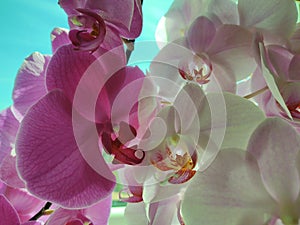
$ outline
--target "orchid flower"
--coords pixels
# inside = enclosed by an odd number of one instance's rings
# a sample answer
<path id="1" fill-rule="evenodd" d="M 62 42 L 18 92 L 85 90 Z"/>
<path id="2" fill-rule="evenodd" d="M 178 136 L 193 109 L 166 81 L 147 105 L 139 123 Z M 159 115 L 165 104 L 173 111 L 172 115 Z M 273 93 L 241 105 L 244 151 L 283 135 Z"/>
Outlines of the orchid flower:
<path id="1" fill-rule="evenodd" d="M 283 120 L 279 118 L 268 118 L 257 127 L 251 137 L 246 151 L 232 148 L 228 149 L 222 149 L 217 158 L 207 170 L 202 173 L 197 174 L 190 185 L 187 189 L 183 198 L 182 209 L 184 221 L 188 224 L 202 223 L 205 224 L 228 224 L 232 225 L 237 224 L 274 224 L 274 221 L 281 219 L 283 225 L 297 225 L 300 217 L 299 210 L 299 152 L 300 136 L 293 127 Z"/>
<path id="2" fill-rule="evenodd" d="M 12 107 L 12 111 L 18 120 L 21 121 L 26 112 L 30 106 L 34 104 L 41 97 L 46 94 L 45 79 L 45 72 L 51 56 L 45 56 L 37 52 L 27 57 L 24 61 L 17 75 L 13 92 L 13 99 L 14 103 Z"/>
<path id="3" fill-rule="evenodd" d="M 139 143 L 139 148 L 144 150 L 146 155 L 141 165 L 136 166 L 131 169 L 134 179 L 139 183 L 143 183 L 143 189 L 142 198 L 145 203 L 151 203 L 164 200 L 184 191 L 197 172 L 205 170 L 213 161 L 221 148 L 228 147 L 236 147 L 245 148 L 248 142 L 250 135 L 258 124 L 264 119 L 263 112 L 252 103 L 242 98 L 226 93 L 221 95 L 213 94 L 209 94 L 206 96 L 198 85 L 190 83 L 182 88 L 171 105 L 164 106 L 156 116 L 154 116 L 149 125 L 149 129 Z M 225 111 L 218 110 L 222 104 L 222 100 Z M 239 113 L 242 109 L 245 113 Z"/>
<path id="4" fill-rule="evenodd" d="M 132 82 L 136 81 L 131 93 L 125 94 L 123 100 L 134 103 L 132 107 L 134 115 L 135 96 L 137 96 L 142 83 L 143 74 L 138 68 L 126 67 L 110 75 L 108 66 L 88 52 L 76 51 L 69 45 L 64 45 L 57 50 L 51 59 L 47 68 L 46 85 L 49 92 L 27 111 L 20 128 L 16 146 L 17 158 L 17 164 L 20 175 L 25 180 L 27 189 L 32 193 L 41 198 L 55 203 L 65 208 L 81 208 L 95 204 L 108 196 L 112 191 L 115 185 L 115 178 L 102 155 L 99 139 L 109 154 L 113 154 L 116 159 L 123 154 L 120 146 L 112 152 L 103 142 L 108 138 L 113 138 L 116 133 L 113 129 L 123 121 L 130 125 L 132 117 L 126 120 L 123 114 L 115 114 L 111 112 L 115 99 L 121 90 Z M 95 94 L 96 109 L 89 111 L 85 105 L 90 102 L 92 94 Z M 90 70 L 94 65 L 99 66 L 101 70 L 96 71 Z M 117 66 L 118 57 L 114 57 L 112 62 Z M 80 104 L 76 103 L 77 97 L 82 98 Z M 80 90 L 84 90 L 83 96 L 77 94 Z M 89 75 L 93 77 L 82 84 Z M 40 127 L 48 127 L 41 132 Z M 44 188 L 51 184 L 52 188 Z M 79 85 L 86 85 L 84 89 Z M 112 120 L 111 115 L 116 115 Z M 106 133 L 110 136 L 102 136 Z M 121 160 L 122 164 L 127 162 Z M 137 150 L 131 149 L 134 153 Z"/>
<path id="5" fill-rule="evenodd" d="M 15 188 L 5 185 L 4 186 L 4 187 L 0 194 L 8 200 L 15 210 L 21 222 L 25 222 L 29 220 L 31 218 L 42 208 L 45 203 L 44 201 L 37 198 L 29 193 L 28 192 L 25 188 Z"/>
<path id="6" fill-rule="evenodd" d="M 252 38 L 252 34 L 245 29 L 236 25 L 223 25 L 217 26 L 213 21 L 206 17 L 202 16 L 195 19 L 189 28 L 184 39 L 180 39 L 171 43 L 166 45 L 158 54 L 154 59 L 150 67 L 150 74 L 156 76 L 162 76 L 175 82 L 180 85 L 188 81 L 193 81 L 198 83 L 208 91 L 213 92 L 220 90 L 227 91 L 235 93 L 236 89 L 236 82 L 249 76 L 254 70 L 255 66 L 255 62 L 251 54 Z"/>
<path id="7" fill-rule="evenodd" d="M 105 178 L 93 170 L 83 158 L 79 150 L 73 134 L 72 121 L 72 106 L 70 101 L 65 97 L 63 92 L 58 90 L 52 90 L 32 107 L 28 111 L 22 121 L 16 145 L 17 161 L 17 165 L 20 175 L 25 181 L 28 190 L 38 196 L 57 203 L 66 207 L 82 207 L 95 203 L 110 194 L 114 186 L 114 179 L 111 174 L 110 170 L 106 167 L 104 161 L 102 168 L 108 174 L 108 178 Z M 33 152 L 33 158 L 27 158 L 27 151 Z M 40 133 L 40 128 L 45 126 L 52 129 L 43 129 L 45 133 Z M 97 144 L 89 147 L 95 150 L 99 148 Z M 86 127 L 82 128 L 88 132 L 90 124 L 86 124 Z M 34 129 L 29 133 L 26 126 L 29 126 Z M 53 190 L 47 188 L 51 181 Z M 26 144 L 30 139 L 33 141 L 30 145 Z M 41 118 L 40 120 L 36 120 L 37 113 Z M 48 142 L 44 141 L 46 136 L 49 136 Z M 59 178 L 56 174 L 60 174 L 64 179 Z M 67 44 L 58 50 L 67 48 Z M 31 120 L 37 122 L 34 127 Z M 75 163 L 74 166 L 70 166 L 70 162 Z M 37 143 L 34 148 L 32 143 Z M 46 165 L 44 160 L 49 161 Z M 57 56 L 60 51 L 56 51 Z M 51 57 L 53 61 L 56 57 Z M 29 166 L 27 165 L 32 165 L 35 169 Z M 102 187 L 105 182 L 106 187 Z M 52 64 L 50 62 L 48 68 Z M 56 152 L 52 152 L 55 148 Z"/>
<path id="8" fill-rule="evenodd" d="M 15 117 L 20 121 L 21 121 L 25 114 L 28 109 L 34 104 L 43 96 L 47 93 L 46 84 L 45 85 L 46 75 L 46 70 L 48 66 L 51 56 L 43 55 L 41 53 L 35 52 L 25 59 L 17 74 L 13 91 L 13 104 L 11 109 Z M 60 46 L 71 44 L 67 37 L 67 31 L 63 29 L 59 28 L 55 28 L 51 33 L 52 52 L 54 53 Z"/>
<path id="9" fill-rule="evenodd" d="M 284 47 L 276 45 L 263 46 L 263 44 L 259 44 L 260 53 L 262 58 L 261 67 L 254 74 L 252 81 L 252 86 L 253 90 L 262 89 L 267 86 L 269 90 L 265 90 L 262 94 L 258 95 L 255 99 L 261 106 L 264 110 L 267 116 L 278 116 L 289 120 L 295 127 L 299 127 L 298 119 L 300 118 L 298 107 L 300 103 L 299 89 L 300 87 L 300 78 L 298 74 L 299 66 L 298 66 L 300 58 L 298 54 L 294 54 Z"/>
<path id="10" fill-rule="evenodd" d="M 87 208 L 81 209 L 72 209 L 74 210 L 60 208 L 56 209 L 53 214 L 49 217 L 45 225 L 56 225 L 60 224 L 73 225 L 83 225 L 87 224 L 100 225 L 105 225 L 108 223 L 108 219 L 110 214 L 110 210 L 112 201 L 111 196 L 109 196 L 96 204 Z"/>
<path id="11" fill-rule="evenodd" d="M 4 195 L 0 195 L 0 209 L 1 223 L 8 225 L 41 225 L 41 223 L 36 221 L 23 222 L 23 223 L 21 222 L 17 212 L 16 210 Z"/>
<path id="12" fill-rule="evenodd" d="M 110 1 L 105 0 L 99 1 L 92 0 L 76 1 L 59 0 L 59 4 L 65 11 L 69 18 L 69 23 L 71 30 L 69 34 L 70 39 L 75 47 L 77 49 L 85 51 L 95 51 L 101 46 L 109 50 L 122 44 L 121 37 L 128 39 L 133 39 L 139 36 L 142 26 L 142 21 L 141 0 L 134 0 L 118 1 L 120 0 Z"/>

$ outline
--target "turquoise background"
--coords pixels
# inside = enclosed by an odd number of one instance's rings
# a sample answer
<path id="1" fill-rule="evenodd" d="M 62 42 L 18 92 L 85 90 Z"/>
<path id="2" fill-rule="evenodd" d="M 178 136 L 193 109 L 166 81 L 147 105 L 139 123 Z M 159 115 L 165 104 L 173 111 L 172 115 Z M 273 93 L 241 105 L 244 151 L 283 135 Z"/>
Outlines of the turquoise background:
<path id="1" fill-rule="evenodd" d="M 67 16 L 57 3 L 56 0 L 11 0 L 7 1 L 2 1 L 0 9 L 1 30 L 0 41 L 0 111 L 8 107 L 12 104 L 11 95 L 16 74 L 24 59 L 32 53 L 36 51 L 46 54 L 51 54 L 51 49 L 50 34 L 53 28 L 58 27 L 68 28 L 67 20 Z M 167 10 L 173 1 L 170 0 L 144 0 L 143 6 L 144 22 L 143 31 L 138 40 L 154 40 L 154 34 L 157 23 Z"/>

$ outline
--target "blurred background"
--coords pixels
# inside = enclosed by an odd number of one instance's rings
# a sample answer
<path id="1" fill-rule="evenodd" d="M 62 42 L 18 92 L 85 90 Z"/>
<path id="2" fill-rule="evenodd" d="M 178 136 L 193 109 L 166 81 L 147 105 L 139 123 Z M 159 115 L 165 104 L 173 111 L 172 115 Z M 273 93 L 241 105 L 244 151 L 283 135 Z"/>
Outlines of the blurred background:
<path id="1" fill-rule="evenodd" d="M 50 34 L 53 28 L 58 27 L 68 28 L 67 20 L 67 16 L 57 3 L 57 0 L 33 0 L 29 1 L 23 0 L 11 0 L 1 2 L 0 13 L 1 26 L 0 45 L 0 111 L 12 104 L 11 96 L 15 77 L 24 59 L 32 53 L 37 51 L 43 54 L 51 54 L 51 47 Z M 144 0 L 143 5 L 144 24 L 142 33 L 138 40 L 140 41 L 147 40 L 151 41 L 155 40 L 154 38 L 156 26 L 159 20 L 165 13 L 171 4 L 173 0 Z"/>

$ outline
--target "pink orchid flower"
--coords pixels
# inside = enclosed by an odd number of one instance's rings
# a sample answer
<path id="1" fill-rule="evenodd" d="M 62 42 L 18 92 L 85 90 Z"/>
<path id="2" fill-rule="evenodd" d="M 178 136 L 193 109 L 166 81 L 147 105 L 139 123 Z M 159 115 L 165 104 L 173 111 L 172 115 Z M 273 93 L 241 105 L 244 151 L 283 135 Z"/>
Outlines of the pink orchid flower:
<path id="1" fill-rule="evenodd" d="M 75 51 L 71 45 L 65 45 L 57 49 L 47 68 L 46 85 L 49 92 L 27 111 L 26 115 L 22 121 L 16 145 L 17 161 L 18 170 L 29 191 L 40 198 L 53 202 L 65 208 L 81 208 L 93 205 L 110 195 L 115 185 L 115 178 L 106 162 L 102 156 L 100 139 L 104 133 L 109 133 L 113 137 L 116 133 L 113 129 L 123 121 L 130 125 L 135 123 L 135 119 L 128 114 L 116 109 L 117 114 L 112 113 L 112 106 L 126 108 L 115 103 L 115 99 L 124 88 L 131 83 L 136 82 L 127 94 L 123 94 L 120 103 L 130 106 L 134 115 L 136 101 L 144 75 L 138 68 L 126 67 L 111 74 L 109 72 L 111 63 L 117 66 L 119 57 L 110 58 L 109 65 L 87 52 L 81 51 Z M 96 96 L 94 111 L 85 106 L 91 102 L 92 96 Z M 122 154 L 122 149 L 113 152 L 108 149 L 104 149 L 109 153 L 113 154 L 116 159 Z M 98 70 L 92 70 L 93 66 L 98 66 Z M 78 91 L 83 91 L 82 95 L 78 95 Z M 80 98 L 80 104 L 75 102 Z M 112 119 L 111 115 L 116 116 Z M 106 53 L 111 56 L 110 52 Z M 129 151 L 137 151 L 133 149 Z"/>
<path id="2" fill-rule="evenodd" d="M 1 223 L 7 225 L 41 225 L 41 223 L 37 221 L 35 221 L 21 222 L 21 221 L 18 214 L 16 210 L 11 203 L 6 197 L 1 194 L 0 197 L 0 209 Z"/>
<path id="3" fill-rule="evenodd" d="M 287 119 L 291 124 L 299 129 L 300 125 L 298 121 L 300 117 L 299 107 L 300 103 L 300 85 L 299 66 L 300 56 L 281 46 L 275 45 L 264 46 L 260 43 L 261 58 L 262 56 L 261 69 L 257 70 L 252 79 L 252 90 L 267 89 L 263 93 L 255 97 L 255 99 L 265 112 L 267 116 L 278 116 Z"/>
<path id="4" fill-rule="evenodd" d="M 25 59 L 21 67 L 18 72 L 15 83 L 13 93 L 13 99 L 14 103 L 12 107 L 12 110 L 17 119 L 18 119 L 20 122 L 28 109 L 32 105 L 44 95 L 46 94 L 45 79 L 45 72 L 51 56 L 45 56 L 37 52 L 35 52 Z"/>
<path id="5" fill-rule="evenodd" d="M 1 134 L 0 138 L 1 148 L 0 176 L 0 183 L 2 187 L 0 189 L 0 194 L 5 196 L 10 202 L 16 211 L 21 222 L 24 222 L 31 218 L 42 206 L 45 202 L 28 193 L 28 192 L 25 188 L 25 184 L 20 178 L 17 171 L 16 164 L 16 157 L 14 151 L 15 140 L 17 131 L 19 127 L 19 122 L 14 116 L 9 108 L 0 113 L 1 127 L 0 125 Z"/>
<path id="6" fill-rule="evenodd" d="M 127 131 L 136 131 L 139 125 L 137 120 L 138 100 L 139 93 L 143 83 L 144 75 L 142 71 L 136 67 L 125 67 L 122 57 L 110 52 L 105 52 L 97 61 L 95 56 L 87 52 L 81 52 L 75 51 L 70 45 L 61 47 L 52 58 L 47 70 L 47 75 L 46 82 L 48 90 L 62 89 L 69 100 L 73 103 L 73 107 L 85 118 L 97 124 L 97 129 L 103 145 L 106 152 L 115 156 L 115 162 L 119 162 L 129 164 L 138 164 L 143 158 L 143 153 L 131 146 L 125 144 L 133 138 Z M 124 158 L 124 152 L 131 153 L 131 157 Z M 135 157 L 135 152 L 141 153 L 140 157 Z M 122 68 L 118 71 L 114 71 L 117 67 Z M 119 128 L 119 133 L 113 130 Z M 75 68 L 70 68 L 74 65 L 78 66 Z M 99 75 L 98 71 L 103 71 Z M 90 107 L 95 104 L 94 108 Z M 70 65 L 69 69 L 66 65 Z M 128 127 L 133 128 L 128 130 Z"/>
<path id="7" fill-rule="evenodd" d="M 47 93 L 46 84 L 45 85 L 46 75 L 46 70 L 48 66 L 51 56 L 43 55 L 41 53 L 35 52 L 26 58 L 23 63 L 18 72 L 15 82 L 13 92 L 13 104 L 11 109 L 15 117 L 20 121 L 21 121 L 27 110 L 34 104 L 43 96 Z M 51 33 L 52 52 L 54 53 L 60 47 L 71 43 L 68 39 L 66 30 L 59 28 L 55 28 Z"/>
<path id="8" fill-rule="evenodd" d="M 252 38 L 251 32 L 237 25 L 221 25 L 217 26 L 213 21 L 206 17 L 200 16 L 195 19 L 189 28 L 184 39 L 180 39 L 166 45 L 158 54 L 154 59 L 150 67 L 150 74 L 154 76 L 162 76 L 175 82 L 180 85 L 186 82 L 198 82 L 206 91 L 215 92 L 219 90 L 227 91 L 235 93 L 236 89 L 236 82 L 249 76 L 255 70 L 255 62 L 251 54 Z"/>
<path id="9" fill-rule="evenodd" d="M 46 222 L 45 225 L 82 225 L 88 224 L 99 225 L 107 225 L 110 214 L 110 212 L 112 201 L 111 196 L 109 196 L 96 204 L 87 208 L 81 209 L 72 209 L 74 210 L 59 208 L 54 211 Z"/>
<path id="10" fill-rule="evenodd" d="M 246 151 L 239 149 L 222 149 L 218 156 L 208 169 L 202 173 L 197 174 L 185 192 L 182 205 L 182 210 L 184 221 L 188 224 L 202 223 L 210 225 L 211 224 L 233 225 L 238 224 L 266 224 L 270 225 L 279 224 L 279 218 L 283 224 L 290 224 L 297 225 L 300 217 L 299 210 L 299 194 L 300 190 L 299 169 L 299 154 L 300 136 L 293 127 L 283 120 L 279 118 L 268 118 L 257 127 L 251 137 Z"/>
<path id="11" fill-rule="evenodd" d="M 25 188 L 16 188 L 5 185 L 2 189 L 0 194 L 6 198 L 8 200 L 15 210 L 17 214 L 20 221 L 24 223 L 30 219 L 42 208 L 45 203 L 46 202 L 42 200 L 37 198 L 29 193 L 28 192 Z"/>
<path id="12" fill-rule="evenodd" d="M 134 39 L 139 36 L 142 26 L 142 17 L 141 0 L 130 0 L 122 1 L 118 0 L 110 1 L 105 0 L 99 1 L 92 0 L 76 1 L 61 0 L 58 2 L 68 15 L 69 19 L 69 24 L 71 28 L 69 35 L 70 39 L 75 47 L 80 50 L 90 51 L 94 51 L 98 49 L 100 45 L 106 49 L 111 49 L 120 45 L 122 45 L 121 37 L 128 39 Z"/>

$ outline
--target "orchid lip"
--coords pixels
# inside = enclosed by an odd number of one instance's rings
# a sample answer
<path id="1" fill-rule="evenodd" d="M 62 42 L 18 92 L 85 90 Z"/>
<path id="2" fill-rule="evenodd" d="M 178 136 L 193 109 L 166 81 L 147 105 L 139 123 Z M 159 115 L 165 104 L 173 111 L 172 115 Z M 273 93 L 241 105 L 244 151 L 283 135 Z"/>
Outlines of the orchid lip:
<path id="1" fill-rule="evenodd" d="M 122 164 L 135 165 L 140 164 L 143 160 L 145 156 L 145 152 L 141 150 L 136 148 L 136 146 L 132 146 L 130 147 L 125 144 L 127 143 L 123 143 L 118 137 L 114 139 L 112 138 L 112 134 L 108 133 L 103 133 L 102 136 L 102 142 L 104 146 L 104 150 L 109 154 L 114 156 L 113 163 L 116 164 Z"/>
<path id="2" fill-rule="evenodd" d="M 102 17 L 96 13 L 86 9 L 78 9 L 76 10 L 82 14 L 70 19 L 73 24 L 79 28 L 77 29 L 72 29 L 69 33 L 69 37 L 76 50 L 91 51 L 95 51 L 100 45 L 104 40 L 106 32 L 106 26 L 104 21 Z"/>
<path id="3" fill-rule="evenodd" d="M 202 85 L 209 83 L 209 79 L 212 73 L 213 68 L 212 64 L 206 55 L 202 54 L 203 55 L 194 55 L 191 61 L 186 62 L 182 60 L 179 64 L 179 68 L 178 71 L 182 78 L 189 81 L 194 81 Z"/>
<path id="4" fill-rule="evenodd" d="M 173 155 L 171 151 L 167 146 L 166 151 L 166 156 L 163 156 L 161 152 L 157 152 L 156 155 L 157 159 L 151 159 L 151 164 L 158 169 L 162 171 L 176 171 L 172 175 L 167 178 L 167 182 L 174 184 L 179 184 L 184 183 L 188 181 L 195 175 L 196 171 L 194 168 L 196 164 L 196 157 L 191 157 L 189 153 L 187 152 L 186 152 L 182 155 L 177 154 Z"/>

